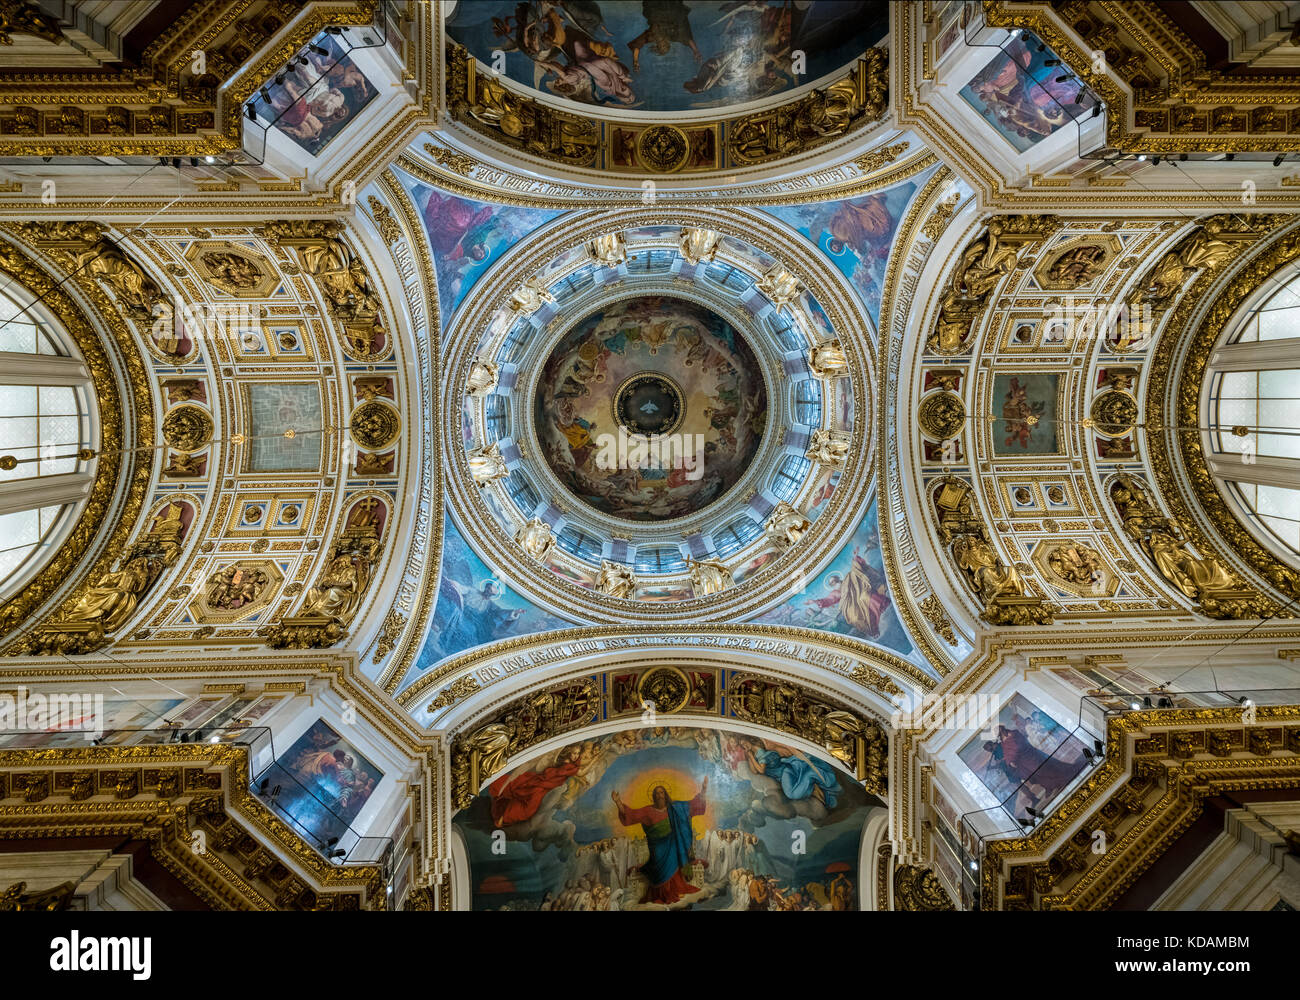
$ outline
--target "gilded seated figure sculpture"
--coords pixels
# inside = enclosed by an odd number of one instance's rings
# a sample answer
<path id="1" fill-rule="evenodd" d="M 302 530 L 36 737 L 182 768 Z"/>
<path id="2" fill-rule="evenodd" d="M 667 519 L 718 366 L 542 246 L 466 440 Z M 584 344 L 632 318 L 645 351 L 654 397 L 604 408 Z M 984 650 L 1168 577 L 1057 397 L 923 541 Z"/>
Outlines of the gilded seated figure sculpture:
<path id="1" fill-rule="evenodd" d="M 1024 592 L 1023 585 L 1015 568 L 1004 564 L 989 542 L 976 535 L 962 535 L 953 544 L 953 553 L 959 567 L 967 573 L 975 590 L 988 605 L 999 598 L 1023 596 Z"/>
<path id="2" fill-rule="evenodd" d="M 153 575 L 149 559 L 143 555 L 138 555 L 128 561 L 119 571 L 106 573 L 80 597 L 64 620 L 69 623 L 96 625 L 106 633 L 113 632 L 126 622 L 134 611 L 140 596 L 148 586 Z"/>

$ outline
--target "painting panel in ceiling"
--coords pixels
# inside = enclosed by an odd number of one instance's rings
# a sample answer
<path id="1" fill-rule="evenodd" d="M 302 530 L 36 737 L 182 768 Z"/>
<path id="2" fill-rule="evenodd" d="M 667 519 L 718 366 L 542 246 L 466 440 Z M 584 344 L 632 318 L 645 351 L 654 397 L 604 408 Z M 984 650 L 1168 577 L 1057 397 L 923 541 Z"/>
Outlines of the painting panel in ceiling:
<path id="1" fill-rule="evenodd" d="M 847 66 L 889 32 L 888 4 L 878 0 L 711 2 L 680 3 L 676 0 L 527 2 L 460 2 L 446 22 L 447 34 L 487 66 L 495 67 L 513 81 L 546 95 L 586 104 L 659 113 L 730 107 L 771 97 L 819 80 Z"/>
<path id="2" fill-rule="evenodd" d="M 262 99 L 254 104 L 260 121 L 288 137 L 312 156 L 316 156 L 377 96 L 377 88 L 354 62 L 346 49 L 332 34 L 320 32 L 299 57 L 290 61 L 267 85 Z"/>
<path id="3" fill-rule="evenodd" d="M 1008 41 L 1001 51 L 961 89 L 960 94 L 1017 152 L 1025 152 L 1063 127 L 1091 113 L 1098 102 L 1095 96 L 1035 34 L 1023 32 Z"/>
<path id="4" fill-rule="evenodd" d="M 1083 743 L 1049 715 L 1022 695 L 1017 694 L 1000 709 L 991 740 L 988 733 L 975 734 L 959 751 L 960 758 L 999 801 L 1017 817 L 1026 815 L 1025 809 L 1039 810 L 1057 796 L 1086 766 Z"/>
<path id="5" fill-rule="evenodd" d="M 639 727 L 563 746 L 498 776 L 455 818 L 469 853 L 474 910 L 852 910 L 860 907 L 859 854 L 864 823 L 885 806 L 859 783 L 824 760 L 773 739 L 717 729 Z"/>
<path id="6" fill-rule="evenodd" d="M 321 842 L 334 838 L 343 838 L 383 777 L 383 772 L 323 720 L 317 720 L 285 753 L 279 756 L 264 776 L 272 786 L 279 785 L 280 791 L 273 799 L 276 809 L 290 819 L 297 832 Z"/>

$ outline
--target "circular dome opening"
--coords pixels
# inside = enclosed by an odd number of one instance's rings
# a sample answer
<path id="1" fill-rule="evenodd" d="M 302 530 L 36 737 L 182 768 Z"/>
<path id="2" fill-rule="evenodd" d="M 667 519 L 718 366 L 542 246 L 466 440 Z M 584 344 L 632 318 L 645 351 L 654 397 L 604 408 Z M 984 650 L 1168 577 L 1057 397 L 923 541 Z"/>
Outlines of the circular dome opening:
<path id="1" fill-rule="evenodd" d="M 534 400 L 534 425 L 542 456 L 561 484 L 577 499 L 608 516 L 636 522 L 672 520 L 694 514 L 725 495 L 742 477 L 759 448 L 767 416 L 767 392 L 759 363 L 746 340 L 724 317 L 693 301 L 664 295 L 643 295 L 622 300 L 585 315 L 568 330 L 546 359 Z"/>

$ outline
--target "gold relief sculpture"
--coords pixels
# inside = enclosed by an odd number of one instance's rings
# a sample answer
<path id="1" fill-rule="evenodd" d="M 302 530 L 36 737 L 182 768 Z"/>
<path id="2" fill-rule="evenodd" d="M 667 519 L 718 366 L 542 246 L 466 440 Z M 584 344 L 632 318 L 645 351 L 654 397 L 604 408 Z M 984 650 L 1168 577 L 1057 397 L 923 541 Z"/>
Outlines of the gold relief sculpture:
<path id="1" fill-rule="evenodd" d="M 394 474 L 395 466 L 396 450 L 380 453 L 358 452 L 354 466 L 354 473 L 359 476 L 390 476 Z"/>
<path id="2" fill-rule="evenodd" d="M 837 705 L 792 684 L 772 681 L 757 676 L 737 673 L 729 679 L 727 691 L 728 714 L 736 718 L 792 734 L 820 746 L 853 771 L 869 792 L 882 796 L 887 795 L 887 772 L 888 740 L 879 723 L 843 706 Z"/>
<path id="3" fill-rule="evenodd" d="M 457 701 L 467 697 L 481 690 L 478 679 L 472 675 L 466 675 L 456 679 L 431 700 L 428 706 L 429 712 L 435 712 L 452 705 Z"/>
<path id="4" fill-rule="evenodd" d="M 158 285 L 108 237 L 106 227 L 97 222 L 74 222 L 24 223 L 18 227 L 25 239 L 46 249 L 67 273 L 82 273 L 104 284 L 125 316 L 140 322 L 148 322 L 155 316 L 155 307 L 166 306 L 166 299 Z"/>
<path id="5" fill-rule="evenodd" d="M 68 910 L 79 883 L 75 880 L 69 880 L 45 890 L 26 892 L 26 882 L 18 881 L 0 893 L 0 912 L 24 912 L 29 911 L 52 912 Z M 9 44 L 7 37 L 4 33 L 7 19 L 4 4 L 0 2 L 0 40 L 5 44 Z"/>
<path id="6" fill-rule="evenodd" d="M 555 540 L 550 526 L 545 521 L 535 517 L 520 527 L 514 537 L 515 542 L 521 546 L 528 555 L 539 562 L 545 563 L 555 545 Z"/>
<path id="7" fill-rule="evenodd" d="M 448 108 L 454 118 L 519 151 L 575 166 L 595 166 L 600 152 L 600 128 L 596 121 L 561 111 L 509 90 L 496 77 L 479 75 L 473 58 L 464 48 L 449 42 L 447 46 L 446 96 Z"/>
<path id="8" fill-rule="evenodd" d="M 951 220 L 960 201 L 960 194 L 953 194 L 952 196 L 936 205 L 933 212 L 922 227 L 922 233 L 932 242 L 937 242 Z"/>
<path id="9" fill-rule="evenodd" d="M 719 593 L 728 588 L 734 586 L 734 579 L 730 569 L 721 561 L 712 559 L 696 560 L 687 556 L 686 561 L 695 595 L 701 597 Z"/>
<path id="10" fill-rule="evenodd" d="M 892 162 L 908 148 L 908 142 L 901 142 L 871 150 L 858 156 L 852 161 L 855 166 L 865 174 L 869 174 Z"/>
<path id="11" fill-rule="evenodd" d="M 400 637 L 407 621 L 407 617 L 395 609 L 390 609 L 386 615 L 377 637 L 375 650 L 372 659 L 372 663 L 378 664 L 392 651 Z"/>
<path id="12" fill-rule="evenodd" d="M 271 244 L 296 248 L 304 272 L 312 277 L 326 300 L 330 312 L 344 327 L 346 348 L 361 361 L 375 360 L 387 354 L 391 339 L 384 325 L 379 301 L 365 265 L 344 240 L 342 225 L 331 220 L 295 220 L 280 222 L 269 222 L 256 231 Z"/>
<path id="13" fill-rule="evenodd" d="M 1102 273 L 1109 256 L 1109 252 L 1106 246 L 1093 243 L 1085 243 L 1071 248 L 1057 255 L 1047 266 L 1044 272 L 1045 282 L 1044 287 L 1054 289 L 1074 289 L 1089 283 Z"/>
<path id="14" fill-rule="evenodd" d="M 1017 625 L 1050 624 L 1054 617 L 1055 608 L 1029 594 L 1017 569 L 1003 561 L 990 542 L 987 530 L 974 509 L 972 487 L 961 479 L 949 478 L 942 483 L 934 498 L 939 517 L 938 527 L 941 540 L 947 546 L 971 588 L 984 604 L 981 618 L 993 625 Z"/>
<path id="15" fill-rule="evenodd" d="M 236 295 L 257 289 L 266 276 L 257 263 L 240 254 L 222 251 L 210 251 L 200 255 L 199 261 L 207 272 L 207 280 L 222 289 Z"/>
<path id="16" fill-rule="evenodd" d="M 934 872 L 926 868 L 899 864 L 894 873 L 894 895 L 895 909 L 901 911 L 952 911 L 956 908 Z"/>
<path id="17" fill-rule="evenodd" d="M 848 437 L 830 429 L 816 429 L 812 434 L 805 458 L 831 468 L 844 468 L 851 442 Z"/>
<path id="18" fill-rule="evenodd" d="M 197 456 L 183 452 L 169 452 L 168 460 L 161 470 L 161 476 L 165 478 L 185 479 L 190 478 L 202 478 L 206 473 L 207 456 Z"/>
<path id="19" fill-rule="evenodd" d="M 917 409 L 917 423 L 923 432 L 939 440 L 947 440 L 955 436 L 963 429 L 966 419 L 966 410 L 961 397 L 952 392 L 942 391 L 928 394 L 924 397 Z"/>
<path id="20" fill-rule="evenodd" d="M 1243 241 L 1253 240 L 1258 237 L 1253 216 L 1222 215 L 1209 217 L 1202 222 L 1199 228 L 1162 256 L 1158 263 L 1140 282 L 1139 291 L 1143 299 L 1157 309 L 1167 306 L 1191 276 L 1200 269 L 1216 269 L 1239 252 Z"/>
<path id="21" fill-rule="evenodd" d="M 1046 558 L 1048 567 L 1059 577 L 1066 582 L 1080 586 L 1091 586 L 1103 584 L 1106 576 L 1104 564 L 1100 554 L 1096 550 L 1081 544 L 1058 545 L 1050 549 Z"/>
<path id="22" fill-rule="evenodd" d="M 618 599 L 631 600 L 636 594 L 636 579 L 631 569 L 623 564 L 603 560 L 595 582 L 596 589 L 604 595 Z"/>
<path id="23" fill-rule="evenodd" d="M 492 721 L 456 738 L 452 746 L 452 802 L 455 809 L 466 808 L 485 781 L 502 771 L 510 758 L 532 746 L 569 731 L 580 728 L 597 718 L 603 701 L 599 685 L 591 680 L 584 680 L 561 684 L 523 697 L 513 702 Z"/>
<path id="24" fill-rule="evenodd" d="M 213 419 L 207 411 L 199 406 L 187 404 L 174 407 L 165 415 L 161 431 L 164 442 L 172 448 L 184 453 L 192 453 L 206 446 L 212 439 L 214 428 Z"/>
<path id="25" fill-rule="evenodd" d="M 889 698 L 900 697 L 906 693 L 894 681 L 881 671 L 864 663 L 859 663 L 854 666 L 851 676 L 854 681 L 875 690 Z"/>
<path id="26" fill-rule="evenodd" d="M 350 434 L 359 447 L 372 452 L 378 452 L 394 442 L 401 433 L 401 420 L 396 410 L 391 406 L 376 399 L 371 398 L 362 403 L 353 411 L 349 424 Z"/>
<path id="27" fill-rule="evenodd" d="M 148 530 L 121 555 L 118 569 L 103 573 L 57 618 L 36 629 L 16 645 L 15 652 L 28 655 L 82 655 L 96 651 L 108 644 L 111 636 L 131 618 L 141 600 L 165 570 L 179 558 L 187 525 L 183 517 L 188 508 L 180 502 L 169 502 L 155 516 Z"/>
<path id="28" fill-rule="evenodd" d="M 802 293 L 802 286 L 796 277 L 779 262 L 775 262 L 765 271 L 756 284 L 757 288 L 779 309 L 793 302 Z"/>
<path id="29" fill-rule="evenodd" d="M 616 267 L 627 260 L 626 239 L 622 232 L 601 235 L 590 241 L 587 247 L 587 254 L 595 262 L 605 267 Z"/>
<path id="30" fill-rule="evenodd" d="M 679 240 L 679 248 L 682 256 L 690 265 L 697 266 L 702 262 L 713 262 L 721 240 L 721 235 L 715 231 L 701 228 L 689 227 L 682 227 Z"/>
<path id="31" fill-rule="evenodd" d="M 726 125 L 728 162 L 737 165 L 756 164 L 805 152 L 883 116 L 887 107 L 888 70 L 886 50 L 874 48 L 867 51 L 858 65 L 849 75 L 782 106 L 728 121 Z"/>
<path id="32" fill-rule="evenodd" d="M 1016 266 L 1019 256 L 1018 246 L 1043 237 L 1057 224 L 1051 216 L 998 216 L 989 221 L 985 235 L 971 242 L 962 253 L 959 262 L 940 299 L 940 309 L 935 328 L 927 340 L 927 350 L 941 354 L 957 354 L 963 349 L 967 338 L 993 290 Z"/>
<path id="33" fill-rule="evenodd" d="M 384 508 L 372 497 L 368 497 L 352 507 L 341 533 L 334 542 L 325 567 L 315 584 L 307 590 L 298 615 L 274 622 L 258 630 L 270 648 L 327 648 L 347 637 L 346 629 L 355 615 L 375 572 L 381 546 L 381 523 L 375 507 Z"/>
<path id="34" fill-rule="evenodd" d="M 1097 432 L 1108 437 L 1116 437 L 1128 433 L 1138 421 L 1140 411 L 1137 401 L 1130 393 L 1116 388 L 1099 394 L 1094 400 L 1090 408 L 1089 415 Z"/>
<path id="35" fill-rule="evenodd" d="M 473 158 L 465 154 L 440 146 L 430 143 L 426 143 L 423 148 L 436 163 L 462 176 L 468 176 L 475 166 L 475 162 Z"/>
<path id="36" fill-rule="evenodd" d="M 272 580 L 261 565 L 235 563 L 218 570 L 209 577 L 204 598 L 208 607 L 222 611 L 235 611 L 244 609 L 258 601 Z"/>
<path id="37" fill-rule="evenodd" d="M 1109 490 L 1110 497 L 1120 515 L 1125 534 L 1146 553 L 1163 578 L 1199 606 L 1202 613 L 1214 619 L 1248 619 L 1272 617 L 1292 617 L 1291 613 L 1281 608 L 1251 588 L 1214 555 L 1196 556 L 1189 551 L 1178 527 L 1158 511 L 1143 485 L 1127 473 L 1116 476 Z"/>
<path id="38" fill-rule="evenodd" d="M 538 278 L 534 277 L 527 280 L 510 296 L 510 309 L 519 316 L 528 316 L 535 312 L 544 304 L 553 303 L 556 299 L 540 282 Z"/>
<path id="39" fill-rule="evenodd" d="M 493 362 L 480 359 L 475 359 L 471 365 L 466 385 L 466 391 L 469 396 L 477 398 L 483 398 L 492 393 L 497 386 L 499 374 L 497 365 Z"/>
<path id="40" fill-rule="evenodd" d="M 489 445 L 468 451 L 466 458 L 474 483 L 481 487 L 491 482 L 505 478 L 509 475 L 506 463 L 500 453 L 498 443 L 494 442 Z"/>
<path id="41" fill-rule="evenodd" d="M 639 163 L 649 171 L 657 173 L 671 173 L 681 169 L 685 165 L 691 154 L 691 143 L 686 133 L 672 125 L 656 124 L 642 130 L 636 139 L 636 157 Z"/>
<path id="42" fill-rule="evenodd" d="M 810 520 L 785 501 L 779 501 L 765 525 L 765 533 L 770 542 L 779 550 L 784 551 L 795 545 L 802 536 L 811 526 Z"/>
<path id="43" fill-rule="evenodd" d="M 809 368 L 817 377 L 827 379 L 843 377 L 849 374 L 849 366 L 846 354 L 839 340 L 834 339 L 813 345 L 809 350 L 807 358 Z"/>
<path id="44" fill-rule="evenodd" d="M 7 46 L 13 45 L 12 36 L 18 34 L 31 35 L 56 44 L 64 43 L 65 38 L 57 20 L 46 15 L 34 4 L 20 0 L 1 0 L 0 5 L 0 44 Z M 0 905 L 0 911 L 6 908 Z"/>
<path id="45" fill-rule="evenodd" d="M 672 667 L 662 667 L 650 669 L 641 674 L 637 681 L 638 700 L 643 708 L 649 702 L 656 714 L 673 714 L 686 707 L 692 693 L 692 684 L 683 671 Z"/>

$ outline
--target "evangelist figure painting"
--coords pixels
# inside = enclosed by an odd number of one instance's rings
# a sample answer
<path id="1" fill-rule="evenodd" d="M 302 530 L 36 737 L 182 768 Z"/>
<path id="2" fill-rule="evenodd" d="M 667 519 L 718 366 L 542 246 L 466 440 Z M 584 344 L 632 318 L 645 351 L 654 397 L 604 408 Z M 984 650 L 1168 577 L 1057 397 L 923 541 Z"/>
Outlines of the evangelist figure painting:
<path id="1" fill-rule="evenodd" d="M 539 226 L 555 217 L 557 212 L 539 209 L 497 205 L 460 197 L 417 182 L 411 188 L 411 196 L 422 218 L 434 259 L 441 319 L 444 326 L 463 297 L 482 274 L 503 252 Z"/>
<path id="2" fill-rule="evenodd" d="M 383 772 L 322 720 L 318 720 L 271 766 L 266 775 L 269 784 L 281 788 L 273 800 L 277 809 L 292 821 L 297 831 L 322 841 L 343 836 L 366 802 L 383 776 Z"/>
<path id="3" fill-rule="evenodd" d="M 749 2 L 654 0 L 530 0 L 464 0 L 446 21 L 448 35 L 483 63 L 526 87 L 583 104 L 666 112 L 731 105 L 767 97 L 814 82 L 845 67 L 888 32 L 887 4 L 876 0 L 756 0 Z"/>
<path id="4" fill-rule="evenodd" d="M 797 230 L 815 244 L 855 286 L 874 323 L 878 324 L 884 274 L 896 230 L 918 185 L 928 179 L 928 174 L 877 193 L 851 199 L 766 209 L 771 213 Z"/>
<path id="5" fill-rule="evenodd" d="M 474 909 L 611 910 L 852 910 L 859 906 L 858 861 L 861 833 L 867 818 L 884 804 L 826 761 L 776 740 L 718 730 L 665 727 L 646 727 L 596 737 L 557 749 L 495 778 L 456 819 L 470 855 Z"/>
<path id="6" fill-rule="evenodd" d="M 897 616 L 885 577 L 879 535 L 876 502 L 874 497 L 855 533 L 828 567 L 811 581 L 803 580 L 794 595 L 782 605 L 756 618 L 756 622 L 822 629 L 871 641 L 908 656 L 914 646 Z"/>
<path id="7" fill-rule="evenodd" d="M 1059 57 L 1034 34 L 1023 32 L 1009 42 L 960 92 L 964 100 L 974 108 L 1019 152 L 1024 152 L 1065 125 L 1090 113 L 1097 103 L 1095 96 L 1061 63 Z"/>
<path id="8" fill-rule="evenodd" d="M 408 680 L 447 657 L 504 638 L 566 627 L 569 623 L 548 614 L 517 594 L 483 563 L 468 545 L 448 514 L 445 518 L 438 596 L 430 629 L 412 667 Z"/>
<path id="9" fill-rule="evenodd" d="M 376 89 L 331 33 L 321 32 L 302 53 L 307 65 L 292 60 L 266 89 L 271 101 L 262 100 L 255 105 L 259 117 L 315 157 L 377 94 Z"/>
<path id="10" fill-rule="evenodd" d="M 1018 818 L 1026 815 L 1025 808 L 1039 810 L 1067 786 L 1086 766 L 1082 743 L 1042 710 L 1018 693 L 1000 711 L 990 740 L 987 734 L 978 734 L 966 743 L 959 752 L 960 757 L 985 786 Z"/>

